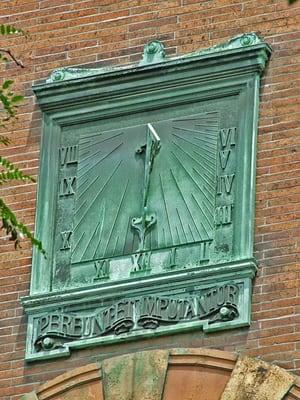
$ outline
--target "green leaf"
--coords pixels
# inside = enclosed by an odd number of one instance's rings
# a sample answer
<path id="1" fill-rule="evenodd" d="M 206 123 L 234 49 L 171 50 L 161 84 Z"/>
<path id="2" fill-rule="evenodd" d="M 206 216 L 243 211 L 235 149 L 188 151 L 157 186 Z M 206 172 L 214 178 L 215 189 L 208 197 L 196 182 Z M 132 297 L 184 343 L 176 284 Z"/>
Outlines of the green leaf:
<path id="1" fill-rule="evenodd" d="M 5 171 L 0 172 L 0 183 L 7 182 L 5 181 L 12 180 L 16 180 L 23 181 L 27 180 L 35 183 L 35 179 L 19 170 L 15 165 L 5 158 L 0 156 L 0 166 L 1 166 L 7 170 Z"/>
<path id="2" fill-rule="evenodd" d="M 2 61 L 7 62 L 8 60 L 8 58 L 2 54 L 0 52 L 0 61 Z"/>
<path id="3" fill-rule="evenodd" d="M 24 96 L 20 95 L 16 95 L 11 98 L 11 102 L 15 103 L 18 102 L 22 101 L 24 98 Z"/>
<path id="4" fill-rule="evenodd" d="M 28 238 L 31 241 L 32 245 L 36 246 L 38 249 L 44 256 L 46 259 L 46 252 L 42 245 L 41 241 L 35 238 L 34 236 L 25 225 L 18 221 L 15 214 L 12 211 L 9 206 L 7 206 L 5 202 L 0 198 L 0 217 L 2 220 L 2 229 L 4 229 L 10 240 L 14 241 L 15 248 L 20 247 L 20 239 L 24 236 Z"/>
<path id="5" fill-rule="evenodd" d="M 0 218 L 2 221 L 2 228 L 13 242 L 16 248 L 20 247 L 20 241 L 24 236 L 28 238 L 35 247 L 46 257 L 46 253 L 41 243 L 30 231 L 25 225 L 17 220 L 16 216 L 7 204 L 0 197 Z M 0 118 L 0 127 L 6 126 L 2 123 L 8 120 L 12 117 L 16 118 L 17 103 L 21 102 L 24 97 L 14 93 L 11 87 L 15 81 L 8 79 L 1 84 L 0 89 L 0 111 L 5 115 Z M 27 180 L 35 183 L 35 178 L 25 174 L 20 170 L 11 162 L 5 158 L 0 156 L 0 166 L 2 169 L 0 172 L 0 185 L 10 180 L 24 181 Z M 24 31 L 9 25 L 0 24 L 0 35 L 21 34 L 26 35 Z M 17 65 L 22 66 L 22 64 L 16 60 L 9 50 L 3 50 L 0 53 L 0 61 L 8 61 L 8 58 L 3 55 L 8 54 Z M 9 139 L 5 135 L 0 135 L 0 143 L 6 145 L 9 143 Z"/>
<path id="6" fill-rule="evenodd" d="M 10 139 L 3 135 L 0 135 L 0 143 L 5 144 L 3 145 L 8 145 L 10 143 Z"/>
<path id="7" fill-rule="evenodd" d="M 15 82 L 12 80 L 8 80 L 4 81 L 4 82 L 2 86 L 3 89 L 7 89 Z"/>
<path id="8" fill-rule="evenodd" d="M 4 35 L 17 34 L 24 34 L 24 31 L 21 29 L 14 27 L 10 25 L 6 25 L 2 24 L 0 26 L 0 34 Z"/>

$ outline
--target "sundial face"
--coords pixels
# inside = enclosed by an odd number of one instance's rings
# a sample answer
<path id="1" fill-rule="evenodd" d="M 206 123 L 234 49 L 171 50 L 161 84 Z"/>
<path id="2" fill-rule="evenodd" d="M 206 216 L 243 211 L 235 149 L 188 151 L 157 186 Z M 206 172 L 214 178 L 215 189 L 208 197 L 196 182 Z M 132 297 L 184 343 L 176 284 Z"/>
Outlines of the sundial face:
<path id="1" fill-rule="evenodd" d="M 219 111 L 204 111 L 199 113 L 154 121 L 150 120 L 142 124 L 108 130 L 100 130 L 95 133 L 80 135 L 76 145 L 61 147 L 59 153 L 61 167 L 59 182 L 59 214 L 56 238 L 56 266 L 54 272 L 54 285 L 80 285 L 134 278 L 142 276 L 198 267 L 216 260 L 216 250 L 219 226 L 228 230 L 232 217 L 232 191 L 234 184 L 234 174 L 230 170 L 234 164 L 234 151 L 236 136 L 236 127 L 221 128 Z M 230 244 L 222 249 L 230 252 Z"/>
<path id="2" fill-rule="evenodd" d="M 77 192 L 72 250 L 72 262 L 78 262 L 122 256 L 141 251 L 156 250 L 211 239 L 213 234 L 215 189 L 216 183 L 216 162 L 218 123 L 218 114 L 204 114 L 195 117 L 162 121 L 151 125 L 160 139 L 157 151 L 150 161 L 146 159 L 148 150 L 151 145 L 149 127 L 145 125 L 105 132 L 97 136 L 92 136 L 82 139 L 79 143 L 79 152 Z M 133 219 L 152 217 L 152 221 L 146 221 L 135 227 Z M 138 229 L 145 230 L 142 244 Z"/>

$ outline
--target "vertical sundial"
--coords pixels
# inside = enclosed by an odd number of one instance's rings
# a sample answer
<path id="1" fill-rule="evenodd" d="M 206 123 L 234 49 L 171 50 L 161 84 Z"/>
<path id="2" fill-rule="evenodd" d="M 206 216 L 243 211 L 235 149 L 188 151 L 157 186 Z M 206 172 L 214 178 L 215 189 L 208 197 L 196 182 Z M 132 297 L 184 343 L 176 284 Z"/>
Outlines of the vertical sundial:
<path id="1" fill-rule="evenodd" d="M 69 355 L 70 349 L 116 342 L 196 329 L 207 332 L 250 325 L 251 282 L 256 270 L 256 263 L 253 257 L 253 237 L 256 135 L 260 75 L 270 54 L 270 47 L 254 33 L 237 36 L 225 44 L 185 56 L 167 59 L 162 43 L 154 41 L 145 46 L 142 60 L 138 65 L 121 68 L 95 69 L 63 68 L 55 71 L 46 83 L 34 87 L 44 115 L 44 128 L 41 152 L 41 175 L 38 200 L 36 232 L 47 251 L 47 260 L 38 253 L 34 254 L 31 293 L 22 301 L 29 316 L 27 360 Z"/>

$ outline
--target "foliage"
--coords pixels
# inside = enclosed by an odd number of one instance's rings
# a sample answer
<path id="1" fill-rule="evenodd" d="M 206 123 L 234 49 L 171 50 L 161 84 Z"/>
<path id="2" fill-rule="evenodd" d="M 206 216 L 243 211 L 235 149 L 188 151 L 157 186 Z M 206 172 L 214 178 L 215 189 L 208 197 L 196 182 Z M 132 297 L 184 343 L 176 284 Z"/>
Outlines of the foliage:
<path id="1" fill-rule="evenodd" d="M 9 237 L 9 239 L 13 241 L 16 248 L 20 247 L 20 239 L 27 237 L 45 256 L 45 251 L 42 246 L 41 242 L 37 240 L 25 225 L 18 221 L 17 217 L 6 203 L 0 197 L 0 217 L 2 220 L 2 228 Z M 12 119 L 16 118 L 19 103 L 23 100 L 23 96 L 16 94 L 13 89 L 14 80 L 6 79 L 0 86 L 0 127 L 5 128 L 8 121 Z M 11 162 L 0 155 L 0 186 L 12 180 L 21 181 L 28 181 L 35 182 L 34 178 L 25 174 L 20 170 Z M 9 49 L 0 48 L 0 62 L 7 62 L 12 61 L 19 67 L 24 68 L 22 62 L 16 59 Z M 21 30 L 9 25 L 0 25 L 0 35 L 4 35 L 19 34 L 24 35 L 25 33 Z M 11 142 L 6 135 L 0 135 L 0 144 L 7 145 Z"/>

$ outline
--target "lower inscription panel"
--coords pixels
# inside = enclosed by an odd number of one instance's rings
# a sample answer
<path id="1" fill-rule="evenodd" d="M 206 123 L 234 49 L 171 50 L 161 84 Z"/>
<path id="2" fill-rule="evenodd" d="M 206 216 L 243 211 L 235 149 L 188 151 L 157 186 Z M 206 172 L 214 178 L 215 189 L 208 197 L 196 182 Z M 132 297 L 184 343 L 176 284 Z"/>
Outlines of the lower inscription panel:
<path id="1" fill-rule="evenodd" d="M 211 281 L 206 284 L 200 284 L 192 280 L 188 285 L 185 280 L 185 289 L 181 285 L 171 290 L 152 290 L 150 294 L 144 293 L 127 297 L 122 296 L 111 298 L 99 295 L 91 297 L 89 301 L 77 303 L 70 293 L 70 299 L 60 306 L 50 308 L 47 312 L 31 314 L 29 323 L 30 327 L 29 348 L 26 359 L 33 360 L 69 355 L 72 348 L 79 348 L 94 345 L 103 345 L 116 342 L 131 340 L 140 337 L 148 337 L 182 332 L 186 330 L 198 329 L 207 332 L 249 325 L 251 282 L 251 277 L 242 279 L 232 279 L 215 285 Z"/>

